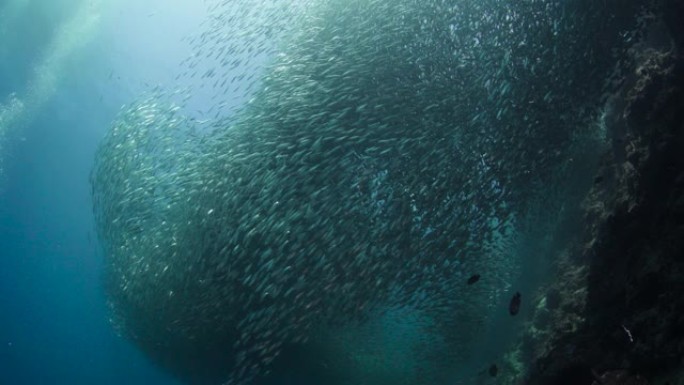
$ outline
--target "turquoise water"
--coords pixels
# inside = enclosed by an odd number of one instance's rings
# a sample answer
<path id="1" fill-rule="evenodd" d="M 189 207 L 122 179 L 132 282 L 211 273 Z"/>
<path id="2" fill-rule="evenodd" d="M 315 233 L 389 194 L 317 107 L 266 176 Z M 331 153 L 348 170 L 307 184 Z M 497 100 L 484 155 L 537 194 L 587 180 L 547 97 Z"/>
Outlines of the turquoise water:
<path id="1" fill-rule="evenodd" d="M 506 357 L 534 306 L 533 297 L 574 228 L 579 203 L 590 185 L 600 152 L 608 146 L 602 118 L 611 73 L 618 72 L 639 27 L 640 2 L 410 0 L 205 1 L 190 5 L 160 1 L 4 0 L 0 10 L 0 384 L 183 384 L 465 384 L 494 383 L 492 364 L 511 379 L 522 362 Z M 519 314 L 510 303 L 516 291 L 523 295 Z"/>
<path id="2" fill-rule="evenodd" d="M 115 333 L 110 324 L 102 283 L 103 259 L 94 227 L 89 178 L 96 147 L 121 105 L 144 86 L 143 81 L 154 82 L 169 76 L 158 70 L 155 64 L 182 54 L 173 44 L 139 57 L 147 63 L 134 63 L 129 60 L 142 47 L 123 42 L 126 28 L 141 28 L 146 16 L 135 16 L 151 3 L 138 10 L 130 4 L 70 1 L 11 1 L 0 2 L 0 163 L 0 257 L 0 384 L 122 384 L 176 384 L 175 380 L 156 367 L 136 349 Z"/>

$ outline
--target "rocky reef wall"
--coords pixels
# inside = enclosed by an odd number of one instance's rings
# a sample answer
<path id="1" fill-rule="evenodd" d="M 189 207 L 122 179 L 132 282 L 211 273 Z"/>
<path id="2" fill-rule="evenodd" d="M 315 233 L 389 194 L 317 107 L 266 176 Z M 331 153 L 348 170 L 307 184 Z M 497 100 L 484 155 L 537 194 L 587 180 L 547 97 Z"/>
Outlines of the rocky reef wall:
<path id="1" fill-rule="evenodd" d="M 608 97 L 601 121 L 612 146 L 603 156 L 592 187 L 583 204 L 584 217 L 579 221 L 573 245 L 558 255 L 554 282 L 538 294 L 534 312 L 516 349 L 508 355 L 511 369 L 510 383 L 541 384 L 635 384 L 684 384 L 684 225 L 684 60 L 682 53 L 684 38 L 684 4 L 667 0 L 662 6 L 663 14 L 644 14 L 650 26 L 640 42 L 631 49 L 629 71 L 619 78 L 620 88 Z M 532 362 L 528 368 L 522 369 L 521 362 Z"/>

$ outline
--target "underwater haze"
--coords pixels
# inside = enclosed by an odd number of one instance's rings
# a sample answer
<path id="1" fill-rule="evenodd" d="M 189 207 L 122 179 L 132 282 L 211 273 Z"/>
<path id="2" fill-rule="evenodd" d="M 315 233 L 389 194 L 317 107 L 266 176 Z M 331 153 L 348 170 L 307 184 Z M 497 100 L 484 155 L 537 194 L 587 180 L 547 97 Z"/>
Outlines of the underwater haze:
<path id="1" fill-rule="evenodd" d="M 667 0 L 214 0 L 3 0 L 0 4 L 0 384 L 394 385 L 565 384 L 645 384 L 678 366 L 669 351 L 660 362 L 640 361 L 651 349 L 631 302 L 638 294 L 614 295 L 605 302 L 627 301 L 610 321 L 592 322 L 602 288 L 594 284 L 608 244 L 616 239 L 639 240 L 638 231 L 620 233 L 620 218 L 638 214 L 648 199 L 635 198 L 659 177 L 648 177 L 649 163 L 676 154 L 678 121 L 679 88 L 657 91 L 681 81 L 681 5 Z M 604 354 L 585 345 L 599 329 L 611 341 L 596 345 L 626 352 Z M 678 182 L 658 183 L 662 192 L 675 185 L 667 202 L 678 202 Z M 634 289 L 650 279 L 625 279 L 616 285 Z M 672 240 L 659 255 L 677 255 Z M 679 170 L 675 156 L 665 169 Z M 633 263 L 651 272 L 652 263 Z M 676 293 L 659 288 L 652 296 Z"/>
<path id="2" fill-rule="evenodd" d="M 116 334 L 110 324 L 103 286 L 103 257 L 94 227 L 89 179 L 96 147 L 121 106 L 146 87 L 145 83 L 162 83 L 172 79 L 174 64 L 179 62 L 188 54 L 180 42 L 181 36 L 199 23 L 204 12 L 202 6 L 188 8 L 179 3 L 167 9 L 167 2 L 115 2 L 59 0 L 53 1 L 8 0 L 0 4 L 0 205 L 0 383 L 5 384 L 179 384 L 175 380 L 154 365 L 136 349 Z"/>

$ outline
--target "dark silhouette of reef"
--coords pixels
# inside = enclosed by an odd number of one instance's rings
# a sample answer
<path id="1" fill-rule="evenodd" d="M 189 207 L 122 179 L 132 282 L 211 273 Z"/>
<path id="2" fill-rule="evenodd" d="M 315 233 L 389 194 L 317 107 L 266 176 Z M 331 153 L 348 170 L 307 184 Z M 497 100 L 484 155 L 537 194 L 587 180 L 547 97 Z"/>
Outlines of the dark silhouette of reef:
<path id="1" fill-rule="evenodd" d="M 574 242 L 559 255 L 553 282 L 536 296 L 534 314 L 509 359 L 516 363 L 529 362 L 529 366 L 508 377 L 509 384 L 551 385 L 684 384 L 684 7 L 684 2 L 667 1 L 662 15 L 650 15 L 651 26 L 642 41 L 631 48 L 629 70 L 621 79 L 619 90 L 607 98 L 604 123 L 612 145 L 602 159 L 592 187 L 583 204 L 583 218 L 577 221 Z"/>

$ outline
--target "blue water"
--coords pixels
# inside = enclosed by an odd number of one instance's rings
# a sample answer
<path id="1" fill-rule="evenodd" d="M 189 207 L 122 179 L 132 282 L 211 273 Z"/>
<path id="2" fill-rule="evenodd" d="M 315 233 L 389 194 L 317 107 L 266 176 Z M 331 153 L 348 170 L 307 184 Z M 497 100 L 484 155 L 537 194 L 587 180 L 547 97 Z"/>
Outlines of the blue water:
<path id="1" fill-rule="evenodd" d="M 94 233 L 89 178 L 97 145 L 121 106 L 147 84 L 164 82 L 170 78 L 171 70 L 186 53 L 178 43 L 185 29 L 173 29 L 179 36 L 169 36 L 167 25 L 182 15 L 191 27 L 193 11 L 178 6 L 152 19 L 150 15 L 161 7 L 160 2 L 150 1 L 144 4 L 70 0 L 42 1 L 2 0 L 0 6 L 0 62 L 0 111 L 14 97 L 26 106 L 9 124 L 0 125 L 1 155 L 5 170 L 0 183 L 0 384 L 178 384 L 175 380 L 153 364 L 129 342 L 116 334 L 111 326 L 101 279 L 103 259 Z M 80 20 L 74 25 L 74 17 L 85 10 L 85 16 L 97 16 L 92 28 L 82 28 Z M 46 73 L 57 78 L 52 91 L 40 77 Z"/>
<path id="2" fill-rule="evenodd" d="M 92 230 L 93 225 L 88 184 L 89 167 L 100 132 L 87 130 L 80 114 L 61 114 L 57 111 L 76 111 L 89 105 L 79 104 L 78 90 L 69 90 L 50 103 L 25 130 L 25 139 L 13 146 L 13 155 L 7 171 L 8 183 L 0 201 L 0 249 L 3 253 L 0 268 L 0 384 L 175 384 L 170 378 L 152 365 L 126 341 L 116 336 L 110 326 L 100 278 L 102 261 Z M 102 116 L 88 116 L 89 123 L 101 123 Z"/>
<path id="3" fill-rule="evenodd" d="M 209 18 L 206 7 L 211 1 L 170 2 L 163 0 L 0 0 L 0 384 L 131 384 L 181 384 L 112 328 L 103 282 L 104 258 L 95 229 L 90 178 L 98 146 L 121 110 L 148 96 L 153 88 L 182 98 L 181 88 L 195 84 L 182 112 L 200 125 L 224 115 L 209 111 L 219 103 L 205 85 L 219 81 L 202 75 L 222 53 L 204 61 L 182 63 L 193 53 L 191 38 Z M 486 292 L 467 292 L 482 285 L 467 287 L 462 292 L 472 296 L 475 310 L 492 313 L 478 327 L 458 329 L 470 344 L 470 334 L 484 333 L 462 364 L 462 378 L 490 379 L 486 371 L 492 362 L 498 362 L 526 321 L 524 313 L 513 320 L 508 311 L 509 294 L 521 290 L 527 309 L 532 309 L 532 293 L 548 268 L 540 256 L 546 255 L 546 235 L 533 233 L 506 252 L 487 252 L 485 263 L 471 265 L 483 270 L 464 272 L 464 277 L 453 277 L 453 282 L 465 281 L 470 273 L 490 274 L 496 288 L 485 297 Z M 433 326 L 420 327 L 423 318 L 394 309 L 387 317 L 361 331 L 338 329 L 355 343 L 334 345 L 323 353 L 340 356 L 351 352 L 355 360 L 351 367 L 383 384 L 405 375 L 418 375 L 418 366 L 399 367 L 415 358 L 403 347 L 424 342 L 418 335 Z M 283 371 L 264 383 L 276 385 L 318 383 L 318 357 L 301 360 L 293 354 L 278 362 Z M 227 111 L 248 101 L 247 82 L 226 88 L 219 98 Z M 474 172 L 485 174 L 491 170 L 486 152 L 481 154 Z M 266 53 L 243 65 L 257 74 Z M 472 231 L 485 227 L 487 216 L 473 216 Z M 503 195 L 498 177 L 488 182 L 494 196 Z M 497 108 L 496 122 L 508 109 L 492 101 L 491 106 Z M 373 351 L 386 350 L 387 363 L 380 363 Z M 428 352 L 438 352 L 439 339 L 429 340 Z M 299 374 L 295 369 L 313 363 L 310 373 Z M 506 66 L 497 64 L 490 67 L 500 75 Z M 172 291 L 159 291 L 162 299 L 172 298 Z M 212 357 L 212 351 L 196 353 L 183 349 L 201 357 Z M 266 292 L 257 302 L 268 302 L 272 296 Z M 511 85 L 501 81 L 502 97 Z M 507 261 L 491 272 L 494 261 Z M 144 306 L 159 298 L 153 292 Z M 485 119 L 488 115 L 477 112 L 473 119 Z M 378 340 L 367 339 L 363 332 L 376 335 Z M 464 317 L 466 325 L 479 319 Z M 214 212 L 214 206 L 207 206 L 207 216 Z M 471 210 L 486 212 L 474 203 Z M 426 224 L 426 236 L 435 229 Z M 255 289 L 246 295 L 259 298 Z M 435 215 L 436 222 L 450 218 Z M 100 215 L 101 221 L 117 222 Z M 381 212 L 367 217 L 382 218 Z M 409 137 L 417 143 L 422 136 Z M 202 366 L 190 361 L 188 367 Z M 237 53 L 237 63 L 244 59 Z M 274 314 L 278 307 L 268 307 Z M 283 98 L 290 97 L 280 89 Z M 425 113 L 433 107 L 426 104 Z"/>

